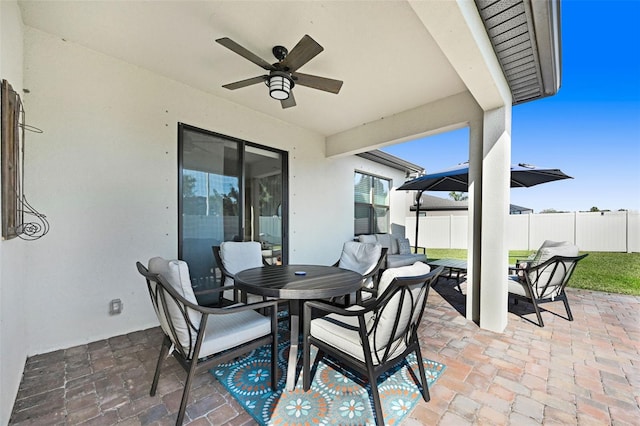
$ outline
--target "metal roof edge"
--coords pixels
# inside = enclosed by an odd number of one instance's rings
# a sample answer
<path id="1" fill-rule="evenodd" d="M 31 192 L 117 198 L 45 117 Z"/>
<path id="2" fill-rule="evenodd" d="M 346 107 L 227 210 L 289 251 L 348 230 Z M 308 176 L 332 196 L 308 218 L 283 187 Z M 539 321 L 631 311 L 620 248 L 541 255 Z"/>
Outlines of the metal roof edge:
<path id="1" fill-rule="evenodd" d="M 356 154 L 356 155 L 371 161 L 394 168 L 398 170 L 404 171 L 407 175 L 424 173 L 424 168 L 420 166 L 379 150 L 373 150 Z"/>

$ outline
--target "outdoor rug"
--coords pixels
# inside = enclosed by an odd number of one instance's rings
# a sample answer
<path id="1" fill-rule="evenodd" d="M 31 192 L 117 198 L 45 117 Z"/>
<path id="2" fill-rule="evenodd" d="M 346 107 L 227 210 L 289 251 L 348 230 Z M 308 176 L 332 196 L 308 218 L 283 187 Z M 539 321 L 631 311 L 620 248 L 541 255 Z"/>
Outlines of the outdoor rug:
<path id="1" fill-rule="evenodd" d="M 357 374 L 341 368 L 330 358 L 325 356 L 317 365 L 309 393 L 302 390 L 302 376 L 300 364 L 298 369 L 299 375 L 295 389 L 291 392 L 284 391 L 286 376 L 287 357 L 289 348 L 288 331 L 283 330 L 279 333 L 278 358 L 279 376 L 277 393 L 270 388 L 270 346 L 264 346 L 253 351 L 246 356 L 218 366 L 210 371 L 250 415 L 261 425 L 375 425 L 368 381 Z M 402 362 L 378 379 L 378 387 L 381 399 L 385 425 L 398 425 L 423 397 L 408 368 L 419 378 L 419 373 L 415 355 L 411 353 L 406 362 Z M 430 388 L 445 369 L 444 365 L 424 358 L 426 376 Z M 315 347 L 312 347 L 312 360 L 315 359 Z"/>

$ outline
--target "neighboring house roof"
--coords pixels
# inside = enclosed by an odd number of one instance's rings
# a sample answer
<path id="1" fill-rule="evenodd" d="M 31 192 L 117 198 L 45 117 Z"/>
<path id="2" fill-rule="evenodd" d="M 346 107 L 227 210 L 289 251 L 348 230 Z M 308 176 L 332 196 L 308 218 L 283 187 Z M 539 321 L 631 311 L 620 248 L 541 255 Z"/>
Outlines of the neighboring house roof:
<path id="1" fill-rule="evenodd" d="M 468 200 L 460 201 L 455 201 L 455 200 L 438 197 L 425 194 L 422 193 L 420 211 L 430 211 L 453 210 L 468 210 Z M 416 207 L 415 204 L 410 207 L 410 211 L 415 211 Z"/>
<path id="2" fill-rule="evenodd" d="M 420 211 L 464 211 L 468 210 L 468 200 L 459 201 L 433 196 L 426 194 L 422 194 L 421 201 Z M 534 213 L 532 209 L 511 204 L 510 205 L 510 214 L 518 214 L 531 212 Z M 410 211 L 416 211 L 416 207 L 415 204 L 410 206 Z"/>
<path id="3" fill-rule="evenodd" d="M 511 91 L 514 105 L 556 94 L 559 90 L 561 77 L 560 16 L 560 0 L 543 1 L 515 0 L 509 1 L 475 0 L 479 12 Z"/>
<path id="4" fill-rule="evenodd" d="M 424 173 L 424 168 L 420 166 L 400 158 L 379 150 L 370 151 L 357 154 L 355 154 L 368 160 L 391 167 L 398 170 L 404 171 L 407 177 L 414 176 Z"/>
<path id="5" fill-rule="evenodd" d="M 516 214 L 533 213 L 533 209 L 516 205 L 510 204 L 510 214 Z"/>

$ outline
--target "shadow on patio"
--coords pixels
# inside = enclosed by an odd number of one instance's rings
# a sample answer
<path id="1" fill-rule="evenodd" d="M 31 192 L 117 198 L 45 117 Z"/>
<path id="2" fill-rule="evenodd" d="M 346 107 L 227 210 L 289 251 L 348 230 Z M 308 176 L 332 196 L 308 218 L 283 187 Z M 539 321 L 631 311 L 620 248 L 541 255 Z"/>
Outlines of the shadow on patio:
<path id="1" fill-rule="evenodd" d="M 447 369 L 431 389 L 431 402 L 420 401 L 404 425 L 444 424 L 516 424 L 521 425 L 546 423 L 565 424 L 637 424 L 640 412 L 640 297 L 567 289 L 575 321 L 571 322 L 543 310 L 545 328 L 539 328 L 526 319 L 531 316 L 525 303 L 520 303 L 519 309 L 524 309 L 524 318 L 510 306 L 509 323 L 503 335 L 483 330 L 463 317 L 458 309 L 464 309 L 464 299 L 451 284 L 441 281 L 430 295 L 421 333 L 424 357 L 446 364 Z M 174 423 L 178 408 L 185 374 L 172 358 L 168 359 L 155 398 L 148 394 L 162 336 L 159 329 L 155 328 L 29 358 L 9 424 L 28 424 L 157 425 Z M 256 423 L 209 373 L 203 372 L 195 378 L 186 420 L 195 425 L 248 425 Z M 564 314 L 562 303 L 545 305 L 545 309 Z"/>

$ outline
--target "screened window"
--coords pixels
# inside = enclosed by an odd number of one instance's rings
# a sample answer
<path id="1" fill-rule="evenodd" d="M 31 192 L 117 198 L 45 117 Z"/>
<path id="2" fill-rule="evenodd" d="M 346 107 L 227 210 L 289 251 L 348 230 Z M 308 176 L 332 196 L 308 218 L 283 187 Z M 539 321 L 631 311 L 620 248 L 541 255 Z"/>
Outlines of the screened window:
<path id="1" fill-rule="evenodd" d="M 355 235 L 378 233 L 385 233 L 389 232 L 389 202 L 390 180 L 375 176 L 366 174 L 359 172 L 355 172 L 354 179 L 354 212 L 355 216 L 354 221 L 354 227 Z"/>

